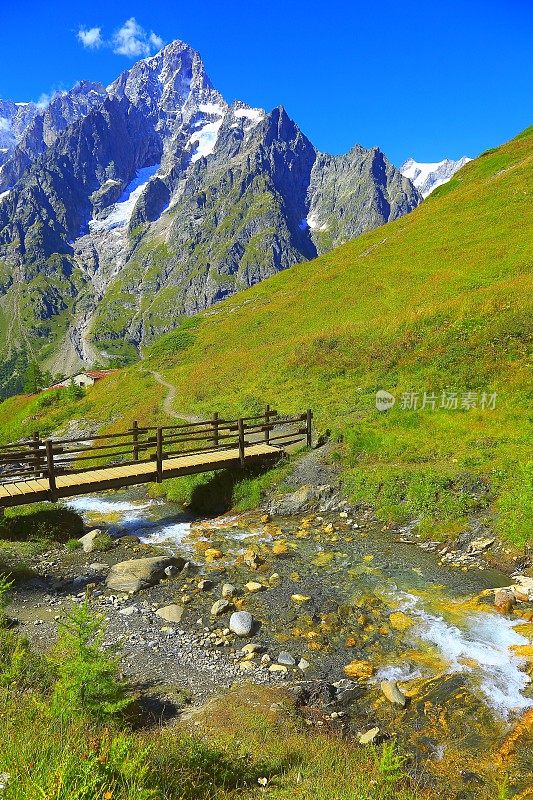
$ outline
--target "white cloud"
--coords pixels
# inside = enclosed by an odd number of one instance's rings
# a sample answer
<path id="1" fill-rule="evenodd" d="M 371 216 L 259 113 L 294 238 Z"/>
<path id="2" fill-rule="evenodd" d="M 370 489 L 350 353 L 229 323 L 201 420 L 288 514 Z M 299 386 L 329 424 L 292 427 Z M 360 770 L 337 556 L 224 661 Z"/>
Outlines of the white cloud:
<path id="1" fill-rule="evenodd" d="M 36 102 L 37 107 L 42 110 L 46 108 L 50 103 L 53 95 L 46 93 L 42 93 Z"/>
<path id="2" fill-rule="evenodd" d="M 165 43 L 163 39 L 159 36 L 153 32 L 151 32 L 149 37 L 149 41 L 153 46 L 153 47 L 157 50 L 161 49 L 164 45 Z"/>
<path id="3" fill-rule="evenodd" d="M 78 31 L 77 36 L 79 40 L 85 48 L 96 49 L 100 47 L 103 43 L 100 27 L 93 27 L 88 29 L 82 28 Z"/>
<path id="4" fill-rule="evenodd" d="M 164 45 L 163 39 L 153 32 L 148 33 L 139 25 L 134 17 L 130 17 L 114 35 L 112 40 L 113 52 L 122 55 L 133 58 L 141 56 L 145 57 L 158 50 Z"/>

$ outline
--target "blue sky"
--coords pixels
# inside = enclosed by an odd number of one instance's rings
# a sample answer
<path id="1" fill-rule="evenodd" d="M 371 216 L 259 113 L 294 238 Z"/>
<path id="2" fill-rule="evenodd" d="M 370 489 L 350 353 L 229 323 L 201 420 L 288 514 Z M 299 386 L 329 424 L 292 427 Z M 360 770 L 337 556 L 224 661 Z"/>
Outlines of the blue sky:
<path id="1" fill-rule="evenodd" d="M 433 0 L 400 2 L 344 0 L 325 3 L 296 0 L 267 0 L 257 1 L 169 0 L 93 0 L 89 3 L 70 0 L 13 2 L 0 0 L 1 14 L 0 35 L 0 97 L 31 101 L 87 77 L 107 84 L 140 54 L 178 37 L 199 49 L 212 81 L 229 102 L 236 98 L 267 109 L 282 104 L 319 149 L 334 153 L 346 152 L 354 143 L 381 147 L 396 165 L 410 155 L 423 162 L 476 154 L 511 137 L 533 122 L 533 3 L 529 0 Z M 124 30 L 124 24 L 133 17 L 145 36 L 131 23 Z M 85 33 L 86 48 L 77 36 L 81 28 Z"/>

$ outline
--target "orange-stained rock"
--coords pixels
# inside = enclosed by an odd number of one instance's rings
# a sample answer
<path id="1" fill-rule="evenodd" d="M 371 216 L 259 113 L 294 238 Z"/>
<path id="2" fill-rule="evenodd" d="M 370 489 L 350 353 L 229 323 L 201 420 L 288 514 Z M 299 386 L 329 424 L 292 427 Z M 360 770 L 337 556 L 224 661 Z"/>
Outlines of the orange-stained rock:
<path id="1" fill-rule="evenodd" d="M 391 627 L 398 631 L 402 632 L 408 629 L 414 625 L 414 621 L 408 616 L 404 612 L 399 611 L 391 613 L 389 620 Z"/>
<path id="2" fill-rule="evenodd" d="M 496 609 L 502 613 L 509 614 L 516 601 L 515 595 L 511 589 L 505 588 L 495 589 L 495 597 L 494 602 Z"/>
<path id="3" fill-rule="evenodd" d="M 361 660 L 355 660 L 344 666 L 344 672 L 347 677 L 354 679 L 362 678 L 365 679 L 371 677 L 375 671 L 374 666 L 369 661 Z"/>
<path id="4" fill-rule="evenodd" d="M 205 558 L 208 560 L 215 560 L 223 558 L 223 553 L 219 549 L 213 548 L 208 548 L 204 553 Z"/>

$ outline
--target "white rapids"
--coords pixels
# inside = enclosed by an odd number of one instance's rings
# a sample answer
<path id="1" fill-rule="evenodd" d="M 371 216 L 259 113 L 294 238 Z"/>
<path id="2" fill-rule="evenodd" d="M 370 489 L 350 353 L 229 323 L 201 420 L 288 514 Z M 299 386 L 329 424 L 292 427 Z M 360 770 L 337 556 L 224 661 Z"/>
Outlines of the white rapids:
<path id="1" fill-rule="evenodd" d="M 148 512 L 164 504 L 160 501 L 156 500 L 137 501 L 105 498 L 97 496 L 85 496 L 68 500 L 68 506 L 81 515 L 88 518 L 87 522 L 91 524 L 97 524 L 98 516 L 114 515 L 113 527 L 122 528 L 130 528 L 132 533 L 138 536 L 143 543 L 164 544 L 171 546 L 182 545 L 184 539 L 190 530 L 190 522 L 174 522 L 170 523 L 166 520 L 151 519 Z"/>
<path id="2" fill-rule="evenodd" d="M 526 660 L 513 653 L 510 646 L 528 644 L 528 640 L 515 631 L 514 626 L 521 620 L 512 620 L 496 613 L 482 612 L 465 615 L 465 623 L 463 628 L 445 620 L 443 616 L 428 612 L 422 607 L 420 598 L 403 592 L 396 596 L 401 602 L 401 610 L 408 612 L 417 622 L 409 632 L 410 637 L 430 643 L 435 647 L 439 655 L 447 664 L 449 673 L 462 672 L 471 674 L 488 703 L 501 717 L 506 718 L 533 706 L 533 699 L 524 696 L 523 692 L 531 680 L 521 668 L 526 664 Z M 381 680 L 387 679 L 404 680 L 420 676 L 420 671 L 410 671 L 402 667 L 393 666 L 384 668 L 376 677 Z"/>

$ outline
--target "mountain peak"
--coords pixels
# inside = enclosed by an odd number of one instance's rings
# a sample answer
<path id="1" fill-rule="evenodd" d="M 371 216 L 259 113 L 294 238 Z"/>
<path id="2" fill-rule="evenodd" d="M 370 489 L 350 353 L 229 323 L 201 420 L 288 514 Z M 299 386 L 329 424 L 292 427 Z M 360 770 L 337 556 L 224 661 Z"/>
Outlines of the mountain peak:
<path id="1" fill-rule="evenodd" d="M 412 158 L 408 158 L 400 168 L 400 172 L 411 181 L 425 199 L 435 188 L 445 183 L 462 167 L 471 160 L 469 157 L 464 156 L 457 160 L 445 159 L 438 162 L 417 162 Z"/>

